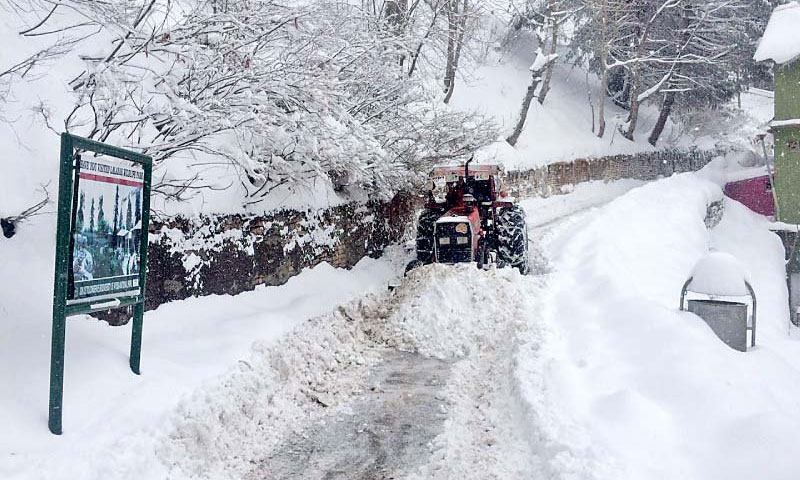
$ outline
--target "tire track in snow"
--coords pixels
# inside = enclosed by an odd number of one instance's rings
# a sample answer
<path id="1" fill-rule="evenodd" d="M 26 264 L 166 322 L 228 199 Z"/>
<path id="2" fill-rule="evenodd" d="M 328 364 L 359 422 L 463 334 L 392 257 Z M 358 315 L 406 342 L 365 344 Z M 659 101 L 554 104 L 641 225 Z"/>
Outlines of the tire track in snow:
<path id="1" fill-rule="evenodd" d="M 380 301 L 361 303 L 357 315 L 350 315 L 369 338 L 371 354 L 380 357 L 371 363 L 358 393 L 331 407 L 330 412 L 298 425 L 263 456 L 249 461 L 254 465 L 244 477 L 249 480 L 276 479 L 335 479 L 444 478 L 517 478 L 535 469 L 524 431 L 515 427 L 523 425 L 511 391 L 514 387 L 513 353 L 536 295 L 530 295 L 542 283 L 535 276 L 524 277 L 512 269 L 481 271 L 470 265 L 429 265 L 412 272 L 402 286 Z"/>
<path id="2" fill-rule="evenodd" d="M 382 362 L 373 367 L 369 380 L 373 387 L 352 401 L 350 410 L 320 420 L 301 433 L 294 434 L 245 478 L 252 479 L 335 479 L 370 480 L 387 479 L 427 457 L 429 442 L 439 434 L 445 416 L 440 395 L 442 387 L 450 371 L 450 365 L 445 361 L 387 349 Z"/>

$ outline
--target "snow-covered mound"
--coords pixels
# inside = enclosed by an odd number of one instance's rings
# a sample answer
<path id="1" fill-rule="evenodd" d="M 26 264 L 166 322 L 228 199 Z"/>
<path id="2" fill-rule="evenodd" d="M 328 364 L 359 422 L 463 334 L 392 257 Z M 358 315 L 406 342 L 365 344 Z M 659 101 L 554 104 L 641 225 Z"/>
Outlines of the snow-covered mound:
<path id="1" fill-rule="evenodd" d="M 533 295 L 541 284 L 539 279 L 521 276 L 516 270 L 506 269 L 483 272 L 470 265 L 450 266 L 435 264 L 416 269 L 392 294 L 372 295 L 338 308 L 335 312 L 303 323 L 277 343 L 256 345 L 251 356 L 218 382 L 196 392 L 169 416 L 169 428 L 159 433 L 158 461 L 148 466 L 155 473 L 167 467 L 172 478 L 249 478 L 248 472 L 277 449 L 292 435 L 302 435 L 306 426 L 352 413 L 350 402 L 367 388 L 380 391 L 381 385 L 366 385 L 368 370 L 379 362 L 389 346 L 450 361 L 457 360 L 440 408 L 453 410 L 445 423 L 445 431 L 436 441 L 433 464 L 423 467 L 421 478 L 448 478 L 454 471 L 466 474 L 488 461 L 495 468 L 506 468 L 510 479 L 529 471 L 531 465 L 508 453 L 521 438 L 495 438 L 501 434 L 485 427 L 494 424 L 486 415 L 514 415 L 494 403 L 509 400 L 512 354 L 519 333 L 524 331 L 537 303 Z M 488 438 L 507 448 L 485 450 L 484 443 Z M 115 456 L 115 460 L 125 466 L 125 457 Z M 515 426 L 512 422 L 505 421 L 501 427 Z"/>
<path id="2" fill-rule="evenodd" d="M 364 259 L 352 270 L 335 269 L 326 263 L 308 270 L 280 286 L 261 288 L 234 296 L 210 296 L 173 302 L 145 314 L 141 377 L 129 372 L 127 357 L 130 345 L 130 329 L 111 327 L 88 316 L 72 317 L 68 320 L 65 369 L 64 435 L 56 437 L 47 430 L 50 319 L 48 302 L 28 300 L 21 305 L 38 304 L 37 308 L 29 310 L 25 320 L 0 322 L 0 376 L 3 380 L 0 398 L 0 476 L 3 480 L 56 479 L 104 480 L 165 478 L 164 467 L 156 454 L 158 439 L 170 432 L 177 407 L 205 384 L 216 385 L 221 375 L 248 365 L 236 363 L 247 358 L 256 339 L 262 345 L 275 343 L 291 329 L 311 317 L 325 314 L 341 303 L 374 291 L 382 292 L 395 269 L 385 260 Z M 195 439 L 207 441 L 209 430 L 196 430 Z M 16 305 L 0 304 L 0 312 L 16 312 Z M 321 347 L 325 331 L 312 338 Z"/>
<path id="3" fill-rule="evenodd" d="M 710 233 L 703 222 L 708 202 L 721 198 L 720 188 L 699 174 L 684 174 L 640 187 L 610 203 L 592 221 L 569 230 L 571 236 L 550 250 L 555 272 L 544 317 L 551 335 L 543 348 L 536 339 L 520 350 L 520 385 L 534 411 L 542 412 L 539 424 L 553 454 L 547 463 L 554 478 L 609 479 L 691 479 L 704 480 L 749 478 L 794 479 L 800 464 L 792 446 L 800 423 L 796 399 L 800 397 L 800 344 L 789 336 L 786 286 L 783 276 L 783 251 L 779 239 L 768 230 L 768 222 L 735 202 L 725 200 L 725 217 Z M 759 302 L 757 347 L 744 354 L 728 347 L 696 315 L 677 311 L 680 289 L 696 262 L 711 249 L 731 253 L 748 269 Z"/>
<path id="4" fill-rule="evenodd" d="M 386 342 L 403 350 L 410 350 L 439 358 L 464 357 L 482 348 L 487 333 L 511 318 L 520 319 L 524 316 L 512 312 L 518 305 L 511 299 L 523 289 L 522 279 L 516 270 L 502 269 L 488 273 L 476 272 L 473 264 L 452 265 L 432 264 L 412 271 L 408 276 L 401 294 L 403 298 L 395 304 L 402 305 L 386 317 L 387 327 Z"/>
<path id="5" fill-rule="evenodd" d="M 718 296 L 747 296 L 746 282 L 750 281 L 749 274 L 732 254 L 722 252 L 712 252 L 698 261 L 690 275 L 692 279 L 688 286 L 688 291 Z"/>

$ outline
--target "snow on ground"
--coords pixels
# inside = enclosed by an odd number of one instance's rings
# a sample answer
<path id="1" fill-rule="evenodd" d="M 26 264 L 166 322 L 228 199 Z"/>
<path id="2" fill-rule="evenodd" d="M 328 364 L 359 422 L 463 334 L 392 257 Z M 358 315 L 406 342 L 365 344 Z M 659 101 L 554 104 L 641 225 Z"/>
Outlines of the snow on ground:
<path id="1" fill-rule="evenodd" d="M 563 219 L 567 216 L 608 202 L 632 189 L 647 183 L 640 180 L 624 179 L 611 182 L 597 181 L 584 182 L 579 184 L 566 187 L 563 190 L 565 194 L 548 197 L 538 197 L 521 200 L 520 205 L 525 209 L 529 228 L 538 228 Z"/>
<path id="2" fill-rule="evenodd" d="M 413 339 L 419 352 L 456 359 L 443 396 L 448 414 L 443 433 L 430 443 L 431 456 L 427 463 L 403 477 L 407 480 L 473 478 L 537 478 L 540 472 L 539 459 L 536 450 L 537 439 L 526 419 L 525 406 L 517 395 L 513 374 L 515 367 L 513 354 L 523 337 L 538 335 L 537 315 L 541 310 L 539 294 L 544 284 L 540 277 L 522 276 L 515 270 L 505 269 L 478 273 L 469 266 L 464 268 L 442 270 L 432 282 L 423 280 L 423 288 L 411 305 L 411 309 L 403 314 L 404 321 L 392 328 L 400 330 L 401 338 Z M 418 277 L 411 277 L 410 282 L 419 282 Z"/>
<path id="3" fill-rule="evenodd" d="M 607 205 L 587 222 L 566 227 L 559 242 L 552 242 L 548 252 L 554 269 L 547 295 L 543 298 L 545 333 L 534 337 L 518 352 L 520 388 L 536 417 L 543 443 L 543 464 L 552 478 L 677 479 L 795 478 L 800 463 L 792 450 L 800 420 L 797 400 L 800 396 L 800 345 L 789 337 L 787 297 L 783 273 L 783 254 L 779 239 L 768 231 L 768 221 L 727 199 L 724 220 L 709 234 L 703 222 L 707 202 L 721 197 L 719 188 L 705 173 L 677 175 L 636 189 Z M 746 265 L 759 300 L 757 347 L 746 354 L 725 346 L 697 316 L 677 311 L 680 289 L 695 263 L 711 249 L 731 253 Z"/>
<path id="4" fill-rule="evenodd" d="M 171 471 L 173 478 L 262 478 L 271 474 L 269 458 L 283 471 L 303 473 L 277 478 L 376 478 L 356 473 L 365 469 L 388 478 L 441 479 L 467 476 L 477 479 L 475 472 L 490 471 L 495 478 L 522 478 L 536 469 L 536 456 L 532 454 L 526 429 L 520 429 L 521 409 L 513 393 L 513 353 L 519 334 L 528 328 L 528 317 L 539 308 L 534 294 L 542 284 L 537 277 L 525 277 L 510 269 L 479 271 L 472 265 L 445 266 L 436 264 L 418 268 L 391 294 L 369 296 L 326 317 L 303 325 L 273 348 L 255 352 L 241 371 L 195 396 L 173 419 L 177 426 L 160 448 L 164 462 L 178 466 Z M 369 372 L 382 367 L 391 348 L 410 353 L 386 382 L 422 369 L 430 357 L 444 359 L 451 371 L 444 390 L 427 410 L 408 412 L 399 433 L 383 422 L 390 412 L 372 415 L 375 405 L 368 400 L 380 394 L 385 385 L 365 383 Z M 329 446 L 315 446 L 318 437 L 339 441 L 324 433 L 326 427 L 338 432 L 342 423 L 357 425 L 356 438 L 376 436 L 357 464 L 343 464 L 341 460 L 331 465 L 317 458 L 315 451 Z M 442 433 L 435 438 L 407 438 L 403 434 L 416 420 L 437 412 L 446 415 Z M 408 442 L 423 442 L 423 453 L 387 471 L 393 456 L 405 454 Z M 404 409 L 422 393 L 409 389 L 405 402 L 384 408 Z M 355 445 L 340 443 L 338 459 L 349 458 Z M 399 436 L 386 452 L 374 446 L 391 435 Z"/>
<path id="5" fill-rule="evenodd" d="M 0 355 L 4 410 L 0 472 L 1 478 L 173 478 L 261 478 L 276 457 L 287 470 L 304 472 L 300 478 L 323 478 L 327 467 L 294 452 L 312 452 L 328 428 L 357 436 L 387 433 L 380 410 L 404 398 L 396 392 L 382 398 L 383 385 L 369 383 L 382 368 L 385 380 L 435 367 L 426 357 L 443 358 L 449 374 L 435 399 L 410 391 L 408 420 L 414 421 L 414 408 L 428 408 L 418 418 L 441 418 L 441 426 L 430 425 L 423 455 L 402 443 L 359 452 L 360 468 L 393 467 L 387 472 L 406 479 L 496 478 L 665 479 L 791 478 L 800 464 L 792 450 L 800 413 L 800 348 L 789 332 L 781 245 L 765 219 L 726 199 L 724 220 L 709 233 L 703 221 L 708 202 L 721 198 L 719 162 L 701 173 L 678 175 L 645 185 L 627 181 L 578 185 L 571 194 L 525 201 L 535 248 L 542 248 L 551 266 L 538 276 L 523 276 L 509 269 L 478 271 L 471 265 L 419 267 L 391 294 L 381 290 L 395 267 L 384 261 L 365 260 L 351 273 L 320 266 L 283 285 L 231 297 L 210 297 L 170 303 L 145 317 L 144 374 L 138 378 L 127 371 L 128 329 L 112 329 L 87 318 L 72 319 L 68 331 L 64 437 L 52 437 L 45 428 L 48 322 L 44 306 L 38 320 L 4 325 Z M 759 299 L 758 346 L 743 354 L 726 347 L 698 317 L 676 310 L 680 288 L 696 262 L 712 248 L 742 260 Z M 414 456 L 398 467 L 385 458 L 411 452 Z M 329 313 L 335 304 L 377 290 Z M 387 354 L 392 348 L 410 352 L 405 358 Z M 342 443 L 343 459 L 355 452 Z M 346 478 L 346 469 L 333 478 Z"/>
<path id="6" fill-rule="evenodd" d="M 130 329 L 113 328 L 88 317 L 70 318 L 67 331 L 64 436 L 54 437 L 46 430 L 50 305 L 33 301 L 41 296 L 35 285 L 49 283 L 48 261 L 25 270 L 27 250 L 35 242 L 21 234 L 1 252 L 28 287 L 16 303 L 2 302 L 7 320 L 0 327 L 0 378 L 3 382 L 1 423 L 8 426 L 0 434 L 0 477 L 4 479 L 129 478 L 238 477 L 290 434 L 333 411 L 347 412 L 349 399 L 363 390 L 367 372 L 387 346 L 461 362 L 454 366 L 442 403 L 449 414 L 444 434 L 431 445 L 438 459 L 421 468 L 434 478 L 448 478 L 448 462 L 458 460 L 462 473 L 481 465 L 498 466 L 510 476 L 532 466 L 526 431 L 512 428 L 522 411 L 512 376 L 514 337 L 527 328 L 527 316 L 536 310 L 541 280 L 508 270 L 476 272 L 473 267 L 430 266 L 415 273 L 394 296 L 378 295 L 323 316 L 335 306 L 370 291 L 382 291 L 402 252 L 394 252 L 388 261 L 363 260 L 351 273 L 321 265 L 278 287 L 267 287 L 232 297 L 214 296 L 172 302 L 146 314 L 142 377 L 131 374 L 126 366 Z M 550 223 L 549 211 L 569 213 L 606 200 L 633 186 L 635 182 L 598 183 L 578 186 L 572 194 L 532 201 L 537 207 L 530 217 Z M 499 447 L 486 451 L 482 447 L 490 444 Z"/>
<path id="7" fill-rule="evenodd" d="M 516 429 L 516 397 L 510 394 L 513 387 L 513 352 L 518 334 L 525 329 L 530 312 L 538 310 L 534 293 L 542 282 L 509 269 L 479 271 L 472 265 L 447 266 L 434 264 L 417 269 L 392 293 L 375 294 L 338 308 L 334 313 L 306 322 L 278 341 L 259 345 L 232 373 L 195 392 L 169 417 L 168 427 L 158 432 L 145 457 L 153 463 L 143 470 L 141 461 L 127 478 L 158 478 L 165 475 L 172 479 L 207 478 L 217 479 L 260 478 L 271 474 L 269 458 L 285 472 L 302 472 L 278 478 L 375 478 L 356 474 L 363 468 L 391 476 L 401 475 L 421 463 L 407 478 L 452 478 L 456 471 L 462 476 L 486 467 L 502 478 L 520 478 L 536 467 L 524 430 Z M 456 363 L 439 402 L 427 406 L 447 415 L 442 435 L 424 442 L 424 452 L 387 472 L 382 470 L 393 463 L 385 457 L 404 454 L 408 439 L 382 424 L 389 412 L 370 413 L 376 406 L 368 400 L 383 390 L 382 384 L 368 384 L 369 374 L 392 358 L 391 348 L 411 353 L 385 381 L 409 374 L 433 357 Z M 328 438 L 325 427 L 339 431 L 343 422 L 360 427 L 349 434 L 357 437 L 378 435 L 358 465 L 332 465 L 317 459 L 314 451 L 331 446 L 314 446 L 317 437 Z M 400 440 L 387 453 L 373 445 L 388 435 L 399 435 Z M 334 448 L 333 461 L 353 455 L 352 446 L 343 443 Z M 112 465 L 126 465 L 125 456 L 114 453 L 110 461 Z M 400 423 L 411 424 L 417 416 L 413 410 Z M 408 402 L 413 402 L 421 392 L 407 391 Z M 418 411 L 420 417 L 436 412 Z"/>
<path id="8" fill-rule="evenodd" d="M 275 342 L 290 329 L 309 318 L 326 313 L 339 304 L 368 292 L 383 289 L 395 270 L 390 262 L 364 259 L 351 271 L 335 269 L 325 263 L 304 272 L 282 286 L 262 288 L 235 296 L 211 296 L 172 302 L 145 314 L 141 377 L 130 373 L 127 363 L 131 329 L 112 327 L 86 316 L 68 318 L 65 367 L 64 434 L 58 438 L 47 431 L 50 322 L 49 302 L 31 301 L 44 295 L 40 292 L 19 292 L 20 297 L 32 296 L 20 305 L 3 302 L 4 320 L 0 325 L 0 403 L 0 479 L 62 479 L 163 478 L 153 441 L 170 426 L 170 419 L 182 401 L 196 389 L 215 380 L 247 355 L 253 342 Z M 24 243 L 14 252 L 24 255 Z M 17 268 L 18 276 L 25 277 L 26 270 Z"/>

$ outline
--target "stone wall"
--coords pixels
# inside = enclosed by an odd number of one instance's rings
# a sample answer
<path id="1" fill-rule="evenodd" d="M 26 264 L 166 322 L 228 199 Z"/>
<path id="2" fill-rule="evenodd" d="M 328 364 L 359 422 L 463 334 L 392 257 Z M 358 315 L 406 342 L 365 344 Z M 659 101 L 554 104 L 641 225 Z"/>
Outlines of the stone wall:
<path id="1" fill-rule="evenodd" d="M 661 150 L 627 155 L 619 155 L 554 163 L 529 170 L 509 171 L 506 183 L 509 192 L 521 198 L 532 196 L 548 196 L 565 192 L 563 187 L 593 180 L 608 181 L 622 179 L 652 180 L 678 173 L 699 170 L 715 157 L 726 153 L 721 151 L 681 150 Z"/>
<path id="2" fill-rule="evenodd" d="M 211 294 L 234 294 L 253 289 L 258 285 L 280 285 L 306 268 L 326 261 L 336 267 L 351 267 L 365 256 L 377 257 L 387 245 L 397 242 L 414 223 L 418 197 L 401 192 L 388 202 L 353 203 L 316 211 L 283 210 L 264 215 L 218 215 L 189 219 L 181 217 L 151 221 L 145 308 L 149 310 L 169 301 Z M 123 309 L 98 315 L 112 324 L 125 324 L 131 314 Z"/>
<path id="3" fill-rule="evenodd" d="M 151 309 L 169 301 L 211 294 L 234 294 L 253 289 L 258 285 L 279 285 L 306 268 L 325 261 L 336 267 L 351 267 L 365 256 L 378 256 L 387 245 L 398 242 L 414 223 L 420 197 L 401 192 L 388 202 L 353 203 L 316 211 L 285 210 L 257 216 L 237 215 L 205 216 L 195 220 L 180 217 L 151 221 L 146 308 Z M 722 152 L 668 150 L 556 163 L 530 170 L 508 172 L 506 186 L 517 197 L 550 195 L 564 193 L 564 187 L 592 180 L 613 180 L 627 178 L 651 180 L 674 173 L 698 170 Z M 112 324 L 126 323 L 130 316 L 123 309 L 99 315 Z"/>

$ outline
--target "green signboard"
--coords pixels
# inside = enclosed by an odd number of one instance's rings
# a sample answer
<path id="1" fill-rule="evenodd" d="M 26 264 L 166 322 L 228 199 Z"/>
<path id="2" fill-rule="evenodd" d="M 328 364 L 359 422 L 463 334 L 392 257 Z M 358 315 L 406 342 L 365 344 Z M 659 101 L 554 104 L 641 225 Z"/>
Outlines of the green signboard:
<path id="1" fill-rule="evenodd" d="M 130 356 L 130 368 L 139 375 L 143 315 L 144 309 L 152 158 L 145 155 L 64 133 L 61 137 L 61 155 L 60 168 L 51 359 L 49 429 L 53 434 L 61 434 L 66 317 L 114 308 L 133 306 L 132 337 Z"/>

